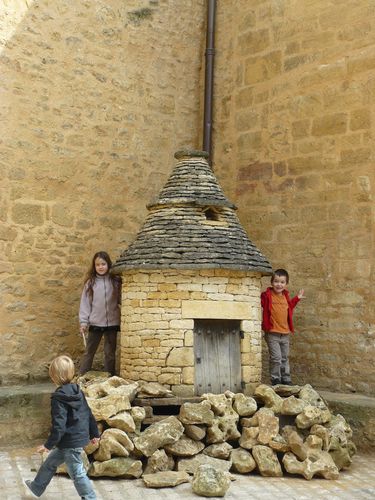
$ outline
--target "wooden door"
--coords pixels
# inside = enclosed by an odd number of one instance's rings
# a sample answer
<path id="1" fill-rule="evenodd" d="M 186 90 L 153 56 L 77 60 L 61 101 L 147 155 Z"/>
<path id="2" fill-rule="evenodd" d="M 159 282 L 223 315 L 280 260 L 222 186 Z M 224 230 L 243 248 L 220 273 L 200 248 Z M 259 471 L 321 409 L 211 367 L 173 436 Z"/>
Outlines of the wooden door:
<path id="1" fill-rule="evenodd" d="M 240 332 L 240 321 L 234 320 L 208 320 L 194 320 L 194 346 L 195 368 L 195 394 L 200 395 L 207 392 L 218 394 L 222 393 L 228 390 L 235 392 L 242 392 L 241 379 Z"/>

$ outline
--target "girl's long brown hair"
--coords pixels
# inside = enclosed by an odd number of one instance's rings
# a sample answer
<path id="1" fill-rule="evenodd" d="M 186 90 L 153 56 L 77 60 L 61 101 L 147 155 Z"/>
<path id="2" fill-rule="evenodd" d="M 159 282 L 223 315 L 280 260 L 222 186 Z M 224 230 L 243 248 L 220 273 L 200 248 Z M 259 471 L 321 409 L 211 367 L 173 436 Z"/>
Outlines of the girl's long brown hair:
<path id="1" fill-rule="evenodd" d="M 104 251 L 100 251 L 95 253 L 92 259 L 91 265 L 85 277 L 84 282 L 85 286 L 87 283 L 87 294 L 92 302 L 93 296 L 93 288 L 97 274 L 96 273 L 95 265 L 95 261 L 98 257 L 102 259 L 108 264 L 108 274 L 112 266 L 112 262 L 110 257 L 108 253 Z M 109 274 L 109 276 L 113 283 L 116 282 L 121 282 L 121 278 L 113 275 Z"/>

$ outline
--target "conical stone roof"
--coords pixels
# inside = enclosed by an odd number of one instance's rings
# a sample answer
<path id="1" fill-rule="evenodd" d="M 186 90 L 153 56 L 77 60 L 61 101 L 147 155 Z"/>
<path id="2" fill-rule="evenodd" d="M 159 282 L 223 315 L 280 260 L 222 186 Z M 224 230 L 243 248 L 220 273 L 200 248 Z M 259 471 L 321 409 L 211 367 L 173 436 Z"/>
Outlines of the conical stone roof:
<path id="1" fill-rule="evenodd" d="M 157 200 L 148 206 L 149 213 L 142 228 L 133 242 L 122 253 L 113 266 L 114 272 L 118 273 L 127 269 L 204 269 L 213 268 L 255 271 L 270 275 L 272 268 L 268 261 L 248 238 L 235 213 L 236 207 L 225 196 L 207 160 L 207 153 L 200 151 L 179 151 L 174 155 L 178 161 L 170 177 L 158 196 Z"/>

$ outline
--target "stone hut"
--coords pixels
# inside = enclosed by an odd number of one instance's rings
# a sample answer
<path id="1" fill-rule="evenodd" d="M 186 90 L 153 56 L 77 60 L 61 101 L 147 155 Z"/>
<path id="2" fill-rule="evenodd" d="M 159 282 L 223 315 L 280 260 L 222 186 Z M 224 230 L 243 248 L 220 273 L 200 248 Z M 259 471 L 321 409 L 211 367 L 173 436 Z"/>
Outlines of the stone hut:
<path id="1" fill-rule="evenodd" d="M 120 254 L 112 269 L 123 277 L 120 355 L 120 375 L 126 379 L 152 381 L 168 385 L 177 396 L 190 397 L 208 392 L 219 393 L 227 391 L 250 393 L 261 380 L 261 340 L 260 299 L 261 277 L 271 273 L 271 265 L 248 238 L 235 213 L 236 207 L 225 196 L 207 160 L 207 153 L 200 151 L 180 151 L 175 154 L 177 164 L 156 201 L 148 206 L 149 213 L 141 230 L 132 244 Z"/>

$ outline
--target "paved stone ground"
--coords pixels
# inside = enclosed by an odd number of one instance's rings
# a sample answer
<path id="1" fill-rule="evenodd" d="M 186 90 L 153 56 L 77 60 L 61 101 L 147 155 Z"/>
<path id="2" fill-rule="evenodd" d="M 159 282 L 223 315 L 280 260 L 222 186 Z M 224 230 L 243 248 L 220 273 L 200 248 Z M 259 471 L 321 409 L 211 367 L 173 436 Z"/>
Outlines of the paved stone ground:
<path id="1" fill-rule="evenodd" d="M 371 500 L 375 500 L 375 454 L 369 455 L 357 454 L 350 469 L 346 471 L 341 471 L 339 480 L 333 481 L 315 478 L 309 481 L 300 477 L 264 478 L 256 474 L 246 475 L 237 475 L 225 496 L 225 500 Z M 18 500 L 30 498 L 25 492 L 22 479 L 32 479 L 40 463 L 40 456 L 32 448 L 20 449 L 13 448 L 0 450 L 0 500 Z M 133 480 L 97 479 L 93 481 L 98 500 L 191 500 L 200 498 L 192 492 L 189 484 L 180 485 L 175 488 L 153 489 L 145 488 L 141 479 Z M 55 476 L 42 498 L 46 500 L 77 500 L 78 496 L 70 479 L 64 476 Z"/>

